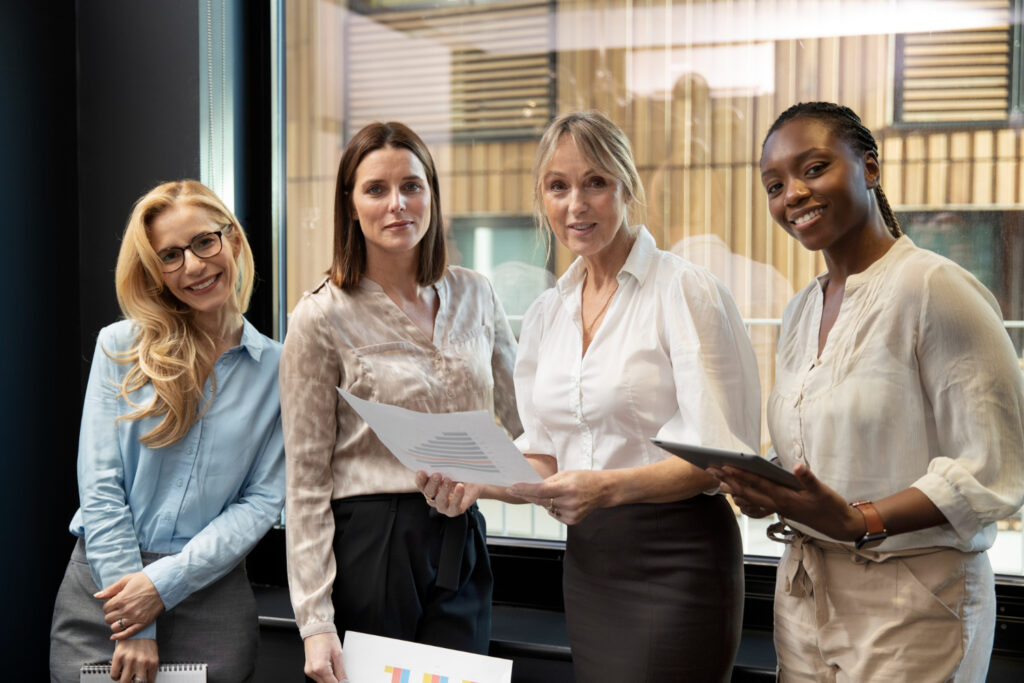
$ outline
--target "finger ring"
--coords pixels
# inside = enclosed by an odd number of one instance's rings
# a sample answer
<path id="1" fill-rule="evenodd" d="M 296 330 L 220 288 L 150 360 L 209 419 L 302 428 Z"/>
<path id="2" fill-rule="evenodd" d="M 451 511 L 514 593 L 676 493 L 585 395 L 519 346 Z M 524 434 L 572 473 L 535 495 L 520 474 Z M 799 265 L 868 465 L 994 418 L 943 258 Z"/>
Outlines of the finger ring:
<path id="1" fill-rule="evenodd" d="M 132 683 L 147 683 L 147 679 L 141 678 L 133 674 L 132 679 L 131 678 Z"/>
<path id="2" fill-rule="evenodd" d="M 126 626 L 123 618 L 119 618 L 117 623 L 119 627 L 120 630 L 125 630 Z"/>
<path id="3" fill-rule="evenodd" d="M 555 512 L 554 497 L 550 498 L 549 503 L 548 510 L 553 513 Z"/>

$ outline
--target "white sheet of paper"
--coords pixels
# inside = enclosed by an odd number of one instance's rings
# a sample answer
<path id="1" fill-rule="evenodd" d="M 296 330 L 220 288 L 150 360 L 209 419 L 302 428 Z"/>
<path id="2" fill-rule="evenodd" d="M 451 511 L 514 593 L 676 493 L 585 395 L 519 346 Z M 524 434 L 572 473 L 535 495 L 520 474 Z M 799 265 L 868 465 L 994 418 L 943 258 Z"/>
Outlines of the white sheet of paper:
<path id="1" fill-rule="evenodd" d="M 395 406 L 367 401 L 338 388 L 339 394 L 346 400 L 401 463 L 410 469 L 443 474 L 457 481 L 503 486 L 508 486 L 520 482 L 542 482 L 541 478 L 510 439 L 487 411 L 444 413 L 423 413 Z"/>
<path id="2" fill-rule="evenodd" d="M 452 683 L 510 683 L 513 661 L 365 634 L 349 630 L 345 635 L 343 647 L 343 662 L 347 679 L 353 683 L 419 683 L 425 681 Z"/>

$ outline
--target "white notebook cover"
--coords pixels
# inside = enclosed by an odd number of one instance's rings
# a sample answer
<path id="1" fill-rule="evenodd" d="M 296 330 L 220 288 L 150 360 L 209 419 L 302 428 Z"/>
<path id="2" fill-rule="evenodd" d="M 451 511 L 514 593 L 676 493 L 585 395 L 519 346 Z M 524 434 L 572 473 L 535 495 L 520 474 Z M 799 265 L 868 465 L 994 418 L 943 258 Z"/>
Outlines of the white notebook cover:
<path id="1" fill-rule="evenodd" d="M 159 665 L 157 683 L 207 683 L 207 663 L 168 663 Z M 110 676 L 111 664 L 91 664 L 83 665 L 81 669 L 80 683 L 112 683 Z"/>

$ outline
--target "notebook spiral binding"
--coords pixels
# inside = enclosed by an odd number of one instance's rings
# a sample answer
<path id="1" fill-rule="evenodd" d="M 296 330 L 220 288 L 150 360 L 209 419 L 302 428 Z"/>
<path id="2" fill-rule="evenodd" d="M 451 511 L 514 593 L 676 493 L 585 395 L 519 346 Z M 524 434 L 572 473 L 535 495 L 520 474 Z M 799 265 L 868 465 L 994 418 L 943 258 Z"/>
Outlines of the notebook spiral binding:
<path id="1" fill-rule="evenodd" d="M 157 671 L 164 672 L 207 671 L 207 663 L 165 663 L 159 665 Z M 111 667 L 110 663 L 104 664 L 87 664 L 82 666 L 81 671 L 82 674 L 109 674 Z"/>

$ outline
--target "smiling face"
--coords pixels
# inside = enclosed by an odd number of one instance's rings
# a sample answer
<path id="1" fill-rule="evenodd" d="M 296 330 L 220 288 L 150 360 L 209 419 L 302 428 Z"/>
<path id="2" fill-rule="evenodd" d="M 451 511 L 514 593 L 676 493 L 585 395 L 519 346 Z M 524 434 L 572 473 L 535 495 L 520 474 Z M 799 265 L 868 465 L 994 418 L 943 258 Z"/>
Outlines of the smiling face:
<path id="1" fill-rule="evenodd" d="M 761 162 L 762 183 L 768 195 L 769 210 L 774 220 L 807 249 L 813 251 L 840 248 L 856 239 L 871 220 L 875 207 L 873 189 L 878 185 L 879 169 L 877 158 L 871 153 L 859 154 L 845 141 L 837 137 L 827 124 L 812 118 L 797 118 L 779 128 L 765 142 Z"/>
<path id="2" fill-rule="evenodd" d="M 366 155 L 357 167 L 352 190 L 352 205 L 354 218 L 358 220 L 366 245 L 368 263 L 397 254 L 415 254 L 430 225 L 431 213 L 431 196 L 426 171 L 417 157 L 407 148 L 383 147 Z"/>
<path id="3" fill-rule="evenodd" d="M 234 230 L 228 228 L 222 235 L 222 249 L 217 255 L 207 258 L 199 258 L 189 249 L 184 250 L 184 264 L 177 270 L 163 274 L 164 284 L 174 297 L 198 313 L 216 315 L 222 313 L 226 307 L 235 312 L 234 284 L 237 278 L 235 255 L 238 251 L 237 236 Z M 164 211 L 151 221 L 149 232 L 150 245 L 158 254 L 166 248 L 190 245 L 197 236 L 222 230 L 225 226 L 218 223 L 209 212 L 202 208 L 179 202 Z"/>
<path id="4" fill-rule="evenodd" d="M 542 177 L 541 193 L 545 215 L 557 239 L 575 254 L 587 258 L 597 257 L 606 249 L 628 238 L 626 223 L 628 203 L 620 180 L 601 170 L 583 155 L 572 138 L 566 135 L 559 140 Z"/>

